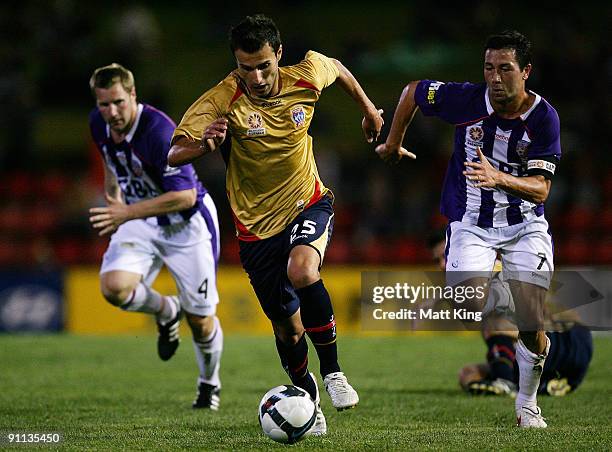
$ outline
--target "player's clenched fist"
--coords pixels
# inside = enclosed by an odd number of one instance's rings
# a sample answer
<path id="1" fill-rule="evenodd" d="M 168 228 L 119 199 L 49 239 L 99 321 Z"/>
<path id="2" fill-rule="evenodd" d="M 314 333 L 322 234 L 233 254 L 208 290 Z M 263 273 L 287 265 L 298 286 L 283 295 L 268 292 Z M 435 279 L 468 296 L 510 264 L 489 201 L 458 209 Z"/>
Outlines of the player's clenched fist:
<path id="1" fill-rule="evenodd" d="M 227 131 L 228 123 L 227 119 L 223 118 L 218 118 L 209 125 L 204 132 L 202 139 L 202 148 L 206 151 L 211 152 L 216 150 L 224 141 L 226 137 Z"/>
<path id="2" fill-rule="evenodd" d="M 384 120 L 382 116 L 384 110 L 381 109 L 367 112 L 362 121 L 362 128 L 366 139 L 368 143 L 372 143 L 373 141 L 377 141 L 380 134 L 381 129 L 384 124 Z"/>

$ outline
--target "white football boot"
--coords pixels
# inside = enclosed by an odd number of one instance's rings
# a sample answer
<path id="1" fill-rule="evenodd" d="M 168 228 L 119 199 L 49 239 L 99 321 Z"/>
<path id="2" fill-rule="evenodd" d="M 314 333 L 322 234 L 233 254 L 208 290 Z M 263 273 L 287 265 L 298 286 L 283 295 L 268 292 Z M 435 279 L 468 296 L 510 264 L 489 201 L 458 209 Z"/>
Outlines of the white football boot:
<path id="1" fill-rule="evenodd" d="M 316 436 L 321 436 L 326 435 L 327 431 L 327 426 L 325 417 L 320 406 L 320 395 L 316 378 L 312 372 L 310 372 L 310 375 L 313 380 L 315 384 L 316 390 L 315 408 L 316 412 L 316 419 L 311 430 L 311 435 Z"/>
<path id="2" fill-rule="evenodd" d="M 547 423 L 546 425 L 545 418 L 541 414 L 540 408 L 536 406 L 534 407 L 522 406 L 517 412 L 517 426 L 523 428 L 547 428 Z"/>
<path id="3" fill-rule="evenodd" d="M 359 400 L 358 394 L 348 382 L 343 372 L 335 372 L 329 374 L 324 377 L 324 383 L 326 390 L 331 398 L 333 406 L 339 411 L 352 408 L 358 404 Z"/>

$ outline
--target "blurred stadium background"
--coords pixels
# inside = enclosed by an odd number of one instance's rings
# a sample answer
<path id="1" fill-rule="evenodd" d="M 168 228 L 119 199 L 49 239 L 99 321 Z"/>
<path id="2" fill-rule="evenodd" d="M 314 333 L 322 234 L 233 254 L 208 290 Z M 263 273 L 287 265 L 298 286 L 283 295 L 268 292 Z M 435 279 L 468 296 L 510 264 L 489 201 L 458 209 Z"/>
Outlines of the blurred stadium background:
<path id="1" fill-rule="evenodd" d="M 528 87 L 546 97 L 557 109 L 561 117 L 563 158 L 546 207 L 554 236 L 557 266 L 609 266 L 612 262 L 612 178 L 610 174 L 611 108 L 608 92 L 612 76 L 609 23 L 610 7 L 540 6 L 501 8 L 497 2 L 462 2 L 460 10 L 455 6 L 424 7 L 421 2 L 326 2 L 232 1 L 230 7 L 211 2 L 104 2 L 50 1 L 3 2 L 0 8 L 0 58 L 0 331 L 67 329 L 74 332 L 117 332 L 154 331 L 149 318 L 126 315 L 105 305 L 98 292 L 97 270 L 108 239 L 99 239 L 89 225 L 87 209 L 103 203 L 102 167 L 88 132 L 87 116 L 94 103 L 87 86 L 92 69 L 115 61 L 134 71 L 139 99 L 164 110 L 176 121 L 200 94 L 217 83 L 235 66 L 226 39 L 229 26 L 247 14 L 263 12 L 274 18 L 283 36 L 285 65 L 297 63 L 310 48 L 339 59 L 355 74 L 373 101 L 386 112 L 385 138 L 400 91 L 408 81 L 425 78 L 453 81 L 482 80 L 482 44 L 489 33 L 516 27 L 534 41 L 533 70 Z M 438 212 L 439 191 L 451 148 L 452 127 L 418 115 L 406 143 L 419 159 L 388 168 L 362 139 L 359 112 L 339 87 L 330 87 L 321 98 L 311 129 L 321 177 L 336 195 L 336 225 L 323 276 L 348 330 L 358 330 L 359 271 L 365 269 L 430 265 L 427 235 L 446 224 Z M 196 164 L 201 178 L 219 206 L 222 235 L 220 279 L 221 315 L 228 331 L 268 331 L 239 263 L 237 245 L 224 190 L 224 167 L 220 155 L 210 155 Z M 159 289 L 169 294 L 175 290 L 166 273 L 158 282 Z"/>

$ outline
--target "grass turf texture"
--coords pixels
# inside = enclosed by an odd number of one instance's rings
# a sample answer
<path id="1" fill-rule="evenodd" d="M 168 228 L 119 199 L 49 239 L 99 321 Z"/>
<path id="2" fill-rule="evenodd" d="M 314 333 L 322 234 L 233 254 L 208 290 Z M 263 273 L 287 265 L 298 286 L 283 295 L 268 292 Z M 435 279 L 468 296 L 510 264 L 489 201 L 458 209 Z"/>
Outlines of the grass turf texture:
<path id="1" fill-rule="evenodd" d="M 256 415 L 259 400 L 269 388 L 289 381 L 280 368 L 272 338 L 263 337 L 227 336 L 222 366 L 221 410 L 217 413 L 190 409 L 195 393 L 196 367 L 190 338 L 184 337 L 176 356 L 164 364 L 156 357 L 154 337 L 0 336 L 0 432 L 61 432 L 64 441 L 53 448 L 77 450 L 261 449 L 290 446 L 278 445 L 261 434 Z M 463 364 L 480 361 L 486 351 L 477 337 L 454 336 L 416 337 L 342 337 L 339 344 L 343 368 L 360 394 L 361 402 L 357 409 L 336 413 L 323 389 L 322 404 L 328 423 L 328 436 L 321 438 L 307 438 L 291 448 L 313 450 L 500 449 L 599 450 L 612 448 L 612 337 L 595 337 L 595 354 L 589 374 L 577 392 L 561 398 L 540 398 L 540 405 L 551 427 L 544 431 L 525 431 L 514 427 L 513 401 L 506 397 L 469 397 L 458 389 L 456 373 Z M 311 369 L 317 369 L 316 354 L 311 346 Z"/>

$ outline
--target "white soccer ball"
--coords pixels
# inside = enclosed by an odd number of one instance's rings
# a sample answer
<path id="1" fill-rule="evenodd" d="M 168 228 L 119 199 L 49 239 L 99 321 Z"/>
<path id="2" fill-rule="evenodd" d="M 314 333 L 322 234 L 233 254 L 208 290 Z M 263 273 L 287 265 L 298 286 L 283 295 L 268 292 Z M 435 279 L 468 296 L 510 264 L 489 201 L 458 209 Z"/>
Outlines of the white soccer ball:
<path id="1" fill-rule="evenodd" d="M 292 444 L 300 440 L 309 434 L 316 420 L 316 412 L 315 405 L 308 392 L 301 388 L 291 385 L 283 385 L 270 389 L 263 397 L 259 405 L 258 418 L 263 431 L 268 437 L 277 442 Z"/>

